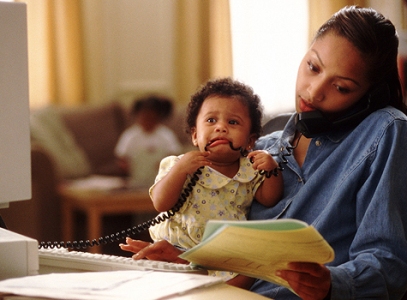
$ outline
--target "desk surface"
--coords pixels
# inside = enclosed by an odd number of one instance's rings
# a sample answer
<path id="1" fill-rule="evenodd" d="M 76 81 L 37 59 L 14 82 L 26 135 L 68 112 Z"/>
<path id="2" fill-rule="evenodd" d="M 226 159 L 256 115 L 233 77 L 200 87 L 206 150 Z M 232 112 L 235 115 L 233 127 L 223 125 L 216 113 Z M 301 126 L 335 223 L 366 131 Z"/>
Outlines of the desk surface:
<path id="1" fill-rule="evenodd" d="M 10 292 L 6 294 L 0 293 L 0 299 L 7 300 L 29 299 L 34 300 L 57 299 L 65 299 L 65 295 L 71 295 L 73 299 L 88 299 L 89 295 L 96 291 L 95 297 L 108 296 L 114 299 L 121 299 L 124 293 L 130 297 L 125 299 L 138 299 L 137 296 L 142 298 L 150 293 L 154 293 L 154 297 L 169 299 L 194 300 L 221 299 L 238 299 L 259 300 L 270 299 L 246 290 L 235 287 L 222 282 L 212 282 L 214 278 L 206 280 L 204 275 L 186 275 L 177 272 L 172 274 L 169 272 L 154 272 L 148 271 L 140 277 L 136 279 L 135 274 L 131 274 L 113 271 L 89 272 L 72 272 L 62 267 L 59 270 L 53 269 L 48 272 L 41 273 L 37 276 L 31 276 L 11 279 L 19 281 L 14 283 L 2 285 L 0 290 Z M 168 287 L 169 284 L 174 285 L 174 289 L 170 290 L 168 294 L 164 295 L 160 289 Z M 82 281 L 89 290 L 81 292 L 75 288 L 84 288 Z M 55 286 L 61 286 L 62 290 L 60 291 L 55 290 Z M 75 295 L 69 293 L 70 289 L 75 289 Z M 131 283 L 127 284 L 123 278 L 128 278 Z M 30 287 L 25 290 L 19 287 Z M 193 288 L 194 285 L 202 287 Z M 147 282 L 149 287 L 144 287 Z M 97 291 L 100 289 L 100 295 Z M 30 297 L 22 295 L 31 295 Z M 197 284 L 193 283 L 198 280 Z M 166 280 L 165 284 L 162 280 Z M 157 288 L 157 293 L 154 292 Z"/>
<path id="2" fill-rule="evenodd" d="M 179 295 L 168 299 L 193 300 L 224 299 L 232 299 L 262 300 L 266 299 L 270 300 L 270 299 L 252 292 L 231 286 L 227 284 L 220 284 L 208 287 L 196 289 L 189 292 L 184 295 Z"/>
<path id="3" fill-rule="evenodd" d="M 166 298 L 167 299 L 192 300 L 206 300 L 211 299 L 234 300 L 238 299 L 253 300 L 270 300 L 270 299 L 252 292 L 231 286 L 224 283 L 219 284 L 207 287 L 195 289 L 184 294 Z M 25 299 L 36 300 L 47 300 L 44 298 L 32 297 L 28 297 L 13 295 L 0 295 L 0 300 L 21 300 Z"/>

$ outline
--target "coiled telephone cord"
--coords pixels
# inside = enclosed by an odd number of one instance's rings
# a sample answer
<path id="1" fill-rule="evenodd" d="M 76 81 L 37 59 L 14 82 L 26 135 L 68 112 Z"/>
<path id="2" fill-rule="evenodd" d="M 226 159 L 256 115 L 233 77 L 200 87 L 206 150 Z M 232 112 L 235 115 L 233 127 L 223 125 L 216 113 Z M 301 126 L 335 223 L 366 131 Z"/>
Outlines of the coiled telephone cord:
<path id="1" fill-rule="evenodd" d="M 122 240 L 129 236 L 142 232 L 157 224 L 161 223 L 175 215 L 181 208 L 187 200 L 195 185 L 199 178 L 199 175 L 202 174 L 201 167 L 193 174 L 190 181 L 183 191 L 174 207 L 163 214 L 161 214 L 147 221 L 122 231 L 96 239 L 83 241 L 84 240 L 76 241 L 44 242 L 45 241 L 40 242 L 38 248 L 51 249 L 58 248 L 77 249 L 84 249 L 95 246 L 104 245 Z M 300 136 L 297 141 L 295 146 L 291 147 L 287 147 L 287 152 L 281 154 L 282 161 L 277 165 L 279 166 L 270 171 L 260 170 L 259 174 L 269 178 L 272 176 L 278 176 L 278 172 L 284 170 L 283 164 L 288 164 L 286 157 L 292 155 L 292 151 L 296 148 L 299 142 Z M 230 142 L 231 149 L 240 152 L 242 156 L 247 156 L 247 152 L 242 147 L 234 148 L 233 144 Z M 277 156 L 280 154 L 270 154 L 273 156 Z"/>
<path id="2" fill-rule="evenodd" d="M 192 191 L 198 180 L 200 174 L 203 174 L 200 167 L 192 176 L 190 181 L 181 194 L 179 199 L 173 208 L 172 208 L 163 214 L 161 214 L 147 221 L 122 231 L 96 239 L 83 241 L 83 240 L 70 242 L 72 241 L 63 242 L 65 241 L 57 242 L 58 241 L 52 242 L 41 242 L 39 245 L 39 249 L 44 248 L 44 249 L 51 248 L 49 249 L 57 248 L 80 249 L 84 249 L 95 246 L 104 245 L 125 239 L 127 237 L 144 231 L 155 225 L 165 221 L 175 215 L 181 208 L 186 201 Z"/>

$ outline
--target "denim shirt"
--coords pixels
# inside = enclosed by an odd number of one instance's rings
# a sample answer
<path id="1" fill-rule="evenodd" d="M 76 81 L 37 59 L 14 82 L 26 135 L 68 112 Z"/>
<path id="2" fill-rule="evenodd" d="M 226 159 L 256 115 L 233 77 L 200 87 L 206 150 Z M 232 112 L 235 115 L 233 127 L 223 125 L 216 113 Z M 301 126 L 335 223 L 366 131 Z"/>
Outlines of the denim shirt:
<path id="1" fill-rule="evenodd" d="M 284 195 L 281 201 L 272 208 L 266 208 L 254 201 L 249 218 L 256 219 L 291 218 L 302 220 L 315 227 L 333 248 L 335 252 L 335 260 L 327 265 L 331 273 L 331 299 L 400 299 L 407 287 L 407 117 L 402 113 L 390 106 L 370 114 L 351 132 L 335 132 L 312 139 L 301 168 L 292 156 L 285 156 L 287 163 L 283 163 Z M 278 161 L 282 161 L 282 154 L 288 154 L 287 148 L 295 133 L 294 116 L 292 116 L 283 131 L 275 132 L 259 139 L 255 148 L 266 149 Z M 287 289 L 262 280 L 257 280 L 252 287 L 252 291 L 274 299 L 300 299 Z"/>

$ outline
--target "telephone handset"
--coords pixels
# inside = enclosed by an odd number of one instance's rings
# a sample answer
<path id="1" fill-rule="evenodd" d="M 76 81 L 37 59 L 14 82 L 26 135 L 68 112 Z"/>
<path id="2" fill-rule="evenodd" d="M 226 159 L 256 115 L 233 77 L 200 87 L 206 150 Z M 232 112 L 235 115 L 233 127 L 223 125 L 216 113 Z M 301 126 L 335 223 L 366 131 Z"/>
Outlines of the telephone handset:
<path id="1" fill-rule="evenodd" d="M 390 91 L 387 83 L 383 83 L 369 91 L 365 96 L 352 107 L 343 112 L 342 116 L 333 120 L 331 120 L 318 110 L 300 113 L 296 115 L 295 124 L 297 130 L 307 138 L 312 138 L 336 129 L 349 129 L 356 126 L 367 116 L 374 111 L 384 107 L 390 102 Z"/>

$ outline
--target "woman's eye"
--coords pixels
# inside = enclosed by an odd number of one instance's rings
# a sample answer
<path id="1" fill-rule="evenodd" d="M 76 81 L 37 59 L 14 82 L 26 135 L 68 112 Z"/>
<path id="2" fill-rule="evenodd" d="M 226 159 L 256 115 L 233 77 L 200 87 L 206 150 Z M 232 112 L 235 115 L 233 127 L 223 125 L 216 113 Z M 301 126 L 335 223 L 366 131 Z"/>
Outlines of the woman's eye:
<path id="1" fill-rule="evenodd" d="M 308 68 L 313 72 L 318 72 L 319 70 L 311 61 L 307 61 Z"/>
<path id="2" fill-rule="evenodd" d="M 346 88 L 344 88 L 340 86 L 337 85 L 335 86 L 337 90 L 338 91 L 343 94 L 346 94 L 350 92 L 350 90 Z"/>

